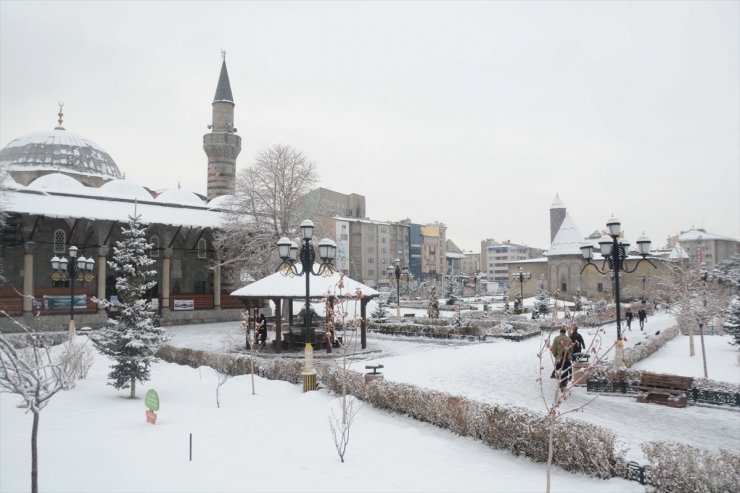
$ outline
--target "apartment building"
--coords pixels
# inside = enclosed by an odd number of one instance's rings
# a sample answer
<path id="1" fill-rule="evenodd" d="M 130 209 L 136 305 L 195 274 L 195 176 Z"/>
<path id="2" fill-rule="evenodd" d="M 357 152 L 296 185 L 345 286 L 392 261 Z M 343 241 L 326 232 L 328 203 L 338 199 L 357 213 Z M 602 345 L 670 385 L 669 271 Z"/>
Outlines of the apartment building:
<path id="1" fill-rule="evenodd" d="M 447 274 L 446 237 L 446 226 L 442 223 L 437 223 L 421 226 L 421 240 L 422 278 L 438 278 L 443 275 Z"/>
<path id="2" fill-rule="evenodd" d="M 710 269 L 723 260 L 730 257 L 735 254 L 740 253 L 740 242 L 735 239 L 708 232 L 703 229 L 692 229 L 687 231 L 683 231 L 678 235 L 668 238 L 668 247 L 675 247 L 677 243 L 688 255 L 692 265 L 700 265 L 704 263 L 706 268 Z"/>

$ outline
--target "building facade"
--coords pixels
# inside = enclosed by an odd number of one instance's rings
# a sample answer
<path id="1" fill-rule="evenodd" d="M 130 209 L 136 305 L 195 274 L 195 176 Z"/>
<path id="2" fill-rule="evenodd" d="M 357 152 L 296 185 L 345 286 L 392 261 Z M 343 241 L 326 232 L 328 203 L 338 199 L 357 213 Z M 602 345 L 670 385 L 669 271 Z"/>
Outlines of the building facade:
<path id="1" fill-rule="evenodd" d="M 717 263 L 734 255 L 740 253 L 740 241 L 731 238 L 708 232 L 703 229 L 690 229 L 692 230 L 683 231 L 678 235 L 668 238 L 668 246 L 675 247 L 678 243 L 688 255 L 692 265 L 701 266 L 703 263 L 708 270 L 715 267 Z"/>

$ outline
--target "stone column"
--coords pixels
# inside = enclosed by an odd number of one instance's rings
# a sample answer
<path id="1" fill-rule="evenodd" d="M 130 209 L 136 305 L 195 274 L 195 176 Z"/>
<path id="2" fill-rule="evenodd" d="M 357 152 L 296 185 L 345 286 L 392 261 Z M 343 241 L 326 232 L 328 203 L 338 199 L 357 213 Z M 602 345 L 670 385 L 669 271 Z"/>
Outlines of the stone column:
<path id="1" fill-rule="evenodd" d="M 101 300 L 106 299 L 105 293 L 106 283 L 107 261 L 107 256 L 109 252 L 109 246 L 102 246 L 98 249 L 97 268 L 97 298 Z M 105 313 L 105 310 L 103 306 L 99 304 L 98 309 L 99 314 Z"/>
<path id="2" fill-rule="evenodd" d="M 281 316 L 282 318 L 281 301 L 283 301 L 279 298 L 275 298 L 272 300 L 275 306 L 275 324 L 276 334 L 275 351 L 279 353 L 282 348 L 282 323 Z"/>
<path id="3" fill-rule="evenodd" d="M 161 307 L 162 313 L 166 313 L 170 311 L 169 307 L 170 303 L 170 272 L 171 266 L 172 248 L 163 248 L 162 276 L 162 305 Z"/>
<path id="4" fill-rule="evenodd" d="M 367 318 L 366 314 L 367 308 L 367 304 L 370 300 L 366 297 L 361 298 L 361 348 L 366 350 L 367 344 Z"/>
<path id="5" fill-rule="evenodd" d="M 214 282 L 214 289 L 213 298 L 214 310 L 221 310 L 221 267 L 219 263 L 213 268 Z"/>
<path id="6" fill-rule="evenodd" d="M 29 242 L 24 245 L 24 259 L 23 282 L 23 294 L 22 309 L 23 315 L 31 315 L 33 311 L 33 265 L 34 253 L 36 249 L 36 242 Z"/>

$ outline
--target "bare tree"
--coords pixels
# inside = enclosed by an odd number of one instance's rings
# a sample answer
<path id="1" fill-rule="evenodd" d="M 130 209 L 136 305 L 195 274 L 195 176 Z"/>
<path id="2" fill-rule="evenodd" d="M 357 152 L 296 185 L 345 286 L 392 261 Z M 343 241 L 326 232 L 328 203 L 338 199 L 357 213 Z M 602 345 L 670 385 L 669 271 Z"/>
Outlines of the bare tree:
<path id="1" fill-rule="evenodd" d="M 40 416 L 42 410 L 59 391 L 69 389 L 75 386 L 77 380 L 85 377 L 92 363 L 91 350 L 83 344 L 77 344 L 73 339 L 69 340 L 60 348 L 51 348 L 51 342 L 38 333 L 32 332 L 16 321 L 27 337 L 28 345 L 16 344 L 0 333 L 0 392 L 19 394 L 28 410 L 33 414 L 33 420 L 31 436 L 31 492 L 38 493 L 38 439 Z M 4 316 L 9 316 L 4 312 L 0 312 Z"/>
<path id="2" fill-rule="evenodd" d="M 692 266 L 677 262 L 667 264 L 665 270 L 653 277 L 654 293 L 657 300 L 678 318 L 679 326 L 683 325 L 687 330 L 689 337 L 689 356 L 693 357 L 695 353 L 694 330 L 697 325 L 702 331 L 712 317 L 723 312 L 728 303 L 728 293 L 722 284 L 712 281 L 707 272 L 699 266 Z"/>
<path id="3" fill-rule="evenodd" d="M 336 287 L 337 296 L 328 297 L 327 305 L 332 304 L 333 308 L 327 311 L 327 333 L 342 333 L 341 337 L 337 338 L 339 349 L 335 357 L 335 364 L 340 368 L 339 375 L 341 386 L 339 401 L 339 415 L 332 409 L 329 420 L 332 437 L 341 462 L 343 463 L 350 437 L 351 426 L 359 410 L 356 398 L 352 395 L 348 395 L 347 384 L 350 374 L 351 362 L 348 357 L 348 349 L 356 346 L 356 335 L 358 322 L 357 311 L 357 305 L 362 296 L 360 289 L 354 295 L 353 302 L 354 316 L 348 321 L 350 300 L 342 297 L 342 291 L 344 287 L 344 277 L 342 273 Z"/>
<path id="4" fill-rule="evenodd" d="M 245 272 L 254 279 L 258 279 L 272 272 L 275 258 L 275 244 L 281 236 L 291 237 L 306 214 L 304 197 L 317 183 L 316 165 L 308 160 L 302 153 L 289 146 L 279 144 L 259 152 L 253 164 L 237 173 L 235 197 L 227 205 L 228 212 L 220 229 L 214 234 L 214 245 L 220 256 L 220 265 L 231 265 Z"/>
<path id="5" fill-rule="evenodd" d="M 557 368 L 551 352 L 551 342 L 549 334 L 546 338 L 543 332 L 538 354 L 539 364 L 539 377 L 537 381 L 539 385 L 541 398 L 547 411 L 548 441 L 548 454 L 546 472 L 546 492 L 550 493 L 551 483 L 551 472 L 554 449 L 554 437 L 555 427 L 558 419 L 565 415 L 581 411 L 601 394 L 596 394 L 582 404 L 565 410 L 565 404 L 571 395 L 571 391 L 574 385 L 575 378 L 569 378 L 569 375 Z M 583 372 L 583 378 L 587 378 L 594 373 L 599 366 L 604 364 L 606 356 L 615 346 L 603 347 L 603 329 L 598 329 L 587 348 L 584 348 L 583 353 L 590 355 L 588 364 L 579 369 Z M 546 388 L 544 377 L 546 370 L 544 361 L 548 358 L 555 369 L 553 373 L 556 385 L 549 396 Z"/>

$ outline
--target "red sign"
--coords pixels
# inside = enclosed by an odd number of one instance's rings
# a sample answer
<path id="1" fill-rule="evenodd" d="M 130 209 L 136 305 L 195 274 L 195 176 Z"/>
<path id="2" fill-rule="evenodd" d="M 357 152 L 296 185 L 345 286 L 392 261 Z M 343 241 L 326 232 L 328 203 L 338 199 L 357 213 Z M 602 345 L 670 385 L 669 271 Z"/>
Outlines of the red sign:
<path id="1" fill-rule="evenodd" d="M 157 416 L 155 412 L 151 410 L 147 410 L 146 412 L 147 422 L 152 424 L 155 425 Z"/>

